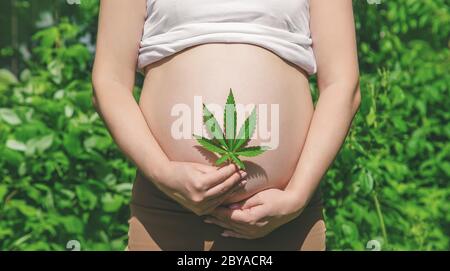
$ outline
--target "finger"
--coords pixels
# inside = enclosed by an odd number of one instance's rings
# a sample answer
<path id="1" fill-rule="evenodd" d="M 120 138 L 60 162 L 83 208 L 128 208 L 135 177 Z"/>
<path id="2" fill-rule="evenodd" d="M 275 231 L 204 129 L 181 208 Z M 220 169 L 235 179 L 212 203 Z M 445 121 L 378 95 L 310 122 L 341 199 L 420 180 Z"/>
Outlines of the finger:
<path id="1" fill-rule="evenodd" d="M 231 221 L 242 224 L 250 224 L 253 222 L 257 222 L 263 218 L 267 216 L 268 211 L 265 205 L 260 205 L 247 209 L 241 209 L 243 210 L 238 209 L 234 210 L 227 208 L 219 207 L 212 211 L 210 215 L 211 215 L 222 221 Z"/>
<path id="2" fill-rule="evenodd" d="M 223 195 L 228 192 L 234 192 L 239 189 L 243 187 L 247 182 L 244 178 L 248 175 L 244 172 L 236 172 L 224 181 L 218 185 L 214 186 L 206 191 L 205 196 L 208 199 L 215 198 L 215 197 Z"/>
<path id="3" fill-rule="evenodd" d="M 239 171 L 239 170 L 236 165 L 232 164 L 225 166 L 215 171 L 205 173 L 205 178 L 206 186 L 208 189 L 220 184 L 221 183 L 232 176 L 234 174 Z M 240 172 L 243 173 L 243 171 Z"/>
<path id="4" fill-rule="evenodd" d="M 207 204 L 212 207 L 211 208 L 209 212 L 207 213 L 209 213 L 218 207 L 223 204 L 223 202 L 234 194 L 240 191 L 246 185 L 247 181 L 247 180 L 244 179 L 239 183 L 233 186 L 230 190 L 223 194 L 221 194 L 207 198 Z"/>
<path id="5" fill-rule="evenodd" d="M 243 210 L 247 210 L 249 217 L 251 217 L 252 221 L 258 222 L 266 219 L 269 215 L 270 211 L 268 206 L 266 205 L 268 204 L 262 204 L 246 209 Z M 233 217 L 230 219 L 234 220 Z"/>
<path id="6" fill-rule="evenodd" d="M 247 209 L 237 210 L 233 210 L 230 215 L 229 219 L 237 224 L 246 225 L 254 225 L 252 226 L 259 225 L 257 226 L 265 225 L 260 223 L 263 219 L 267 217 L 268 213 L 267 206 L 265 205 L 258 205 Z"/>
<path id="7" fill-rule="evenodd" d="M 248 224 L 251 220 L 251 219 L 250 215 L 248 211 L 250 209 L 242 210 L 234 210 L 227 208 L 222 207 L 218 207 L 210 213 L 210 215 L 222 221 L 228 222 L 229 221 L 233 221 L 235 222 Z"/>
<path id="8" fill-rule="evenodd" d="M 234 229 L 233 226 L 228 224 L 213 217 L 208 217 L 208 218 L 204 220 L 204 222 L 210 224 L 214 224 L 221 227 L 226 229 L 230 229 L 232 230 Z"/>
<path id="9" fill-rule="evenodd" d="M 229 237 L 243 239 L 253 239 L 249 237 L 239 233 L 233 231 L 227 230 L 225 231 L 221 234 L 224 237 Z"/>
<path id="10" fill-rule="evenodd" d="M 228 208 L 235 209 L 247 209 L 263 204 L 262 199 L 261 201 L 260 197 L 258 193 L 251 197 L 238 203 L 233 204 Z"/>

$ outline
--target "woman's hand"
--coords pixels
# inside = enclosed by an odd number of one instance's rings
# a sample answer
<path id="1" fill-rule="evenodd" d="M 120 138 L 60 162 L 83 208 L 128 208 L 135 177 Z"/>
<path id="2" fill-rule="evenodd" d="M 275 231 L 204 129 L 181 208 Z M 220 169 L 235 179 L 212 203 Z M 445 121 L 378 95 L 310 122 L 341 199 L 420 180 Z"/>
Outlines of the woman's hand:
<path id="1" fill-rule="evenodd" d="M 183 162 L 169 162 L 161 175 L 155 181 L 155 185 L 166 194 L 185 207 L 189 209 L 198 215 L 208 214 L 218 206 L 223 203 L 226 198 L 244 186 L 246 182 L 245 178 L 247 173 L 238 169 L 237 165 L 231 164 L 220 168 L 197 163 Z"/>
<path id="2" fill-rule="evenodd" d="M 269 189 L 260 192 L 241 202 L 233 204 L 227 207 L 217 207 L 205 220 L 206 223 L 213 223 L 226 229 L 221 236 L 249 239 L 264 237 L 278 227 L 290 221 L 296 217 L 301 213 L 303 206 L 300 202 L 298 195 L 290 191 L 285 191 L 277 189 Z"/>

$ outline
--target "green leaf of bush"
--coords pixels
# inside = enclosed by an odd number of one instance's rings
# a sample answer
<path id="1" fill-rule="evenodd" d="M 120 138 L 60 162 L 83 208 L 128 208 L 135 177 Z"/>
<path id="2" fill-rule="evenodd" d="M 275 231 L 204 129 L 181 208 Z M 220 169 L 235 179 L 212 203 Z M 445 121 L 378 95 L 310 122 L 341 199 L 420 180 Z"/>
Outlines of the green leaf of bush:
<path id="1" fill-rule="evenodd" d="M 23 151 L 24 153 L 27 149 L 27 147 L 25 143 L 12 139 L 8 139 L 6 143 L 6 147 L 10 148 L 10 149 L 18 151 Z"/>
<path id="2" fill-rule="evenodd" d="M 9 85 L 15 84 L 18 83 L 17 77 L 11 72 L 9 70 L 5 69 L 0 69 L 0 84 Z"/>
<path id="3" fill-rule="evenodd" d="M 19 117 L 12 109 L 6 108 L 0 108 L 0 118 L 4 120 L 7 123 L 11 125 L 18 125 L 22 123 L 21 119 Z"/>

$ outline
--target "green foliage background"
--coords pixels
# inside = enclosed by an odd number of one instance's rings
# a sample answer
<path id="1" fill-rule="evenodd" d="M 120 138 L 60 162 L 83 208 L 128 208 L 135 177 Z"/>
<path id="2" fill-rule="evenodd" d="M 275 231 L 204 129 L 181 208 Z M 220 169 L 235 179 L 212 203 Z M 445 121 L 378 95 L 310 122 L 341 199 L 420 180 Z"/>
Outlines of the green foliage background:
<path id="1" fill-rule="evenodd" d="M 93 58 L 92 44 L 95 39 L 98 0 L 81 0 L 81 5 L 69 5 L 64 1 L 42 1 L 13 0 L 0 2 L 1 28 L 0 71 L 0 250 L 65 250 L 67 241 L 74 239 L 80 241 L 82 250 L 123 250 L 127 239 L 128 204 L 135 168 L 124 157 L 114 143 L 91 104 L 90 70 Z M 359 0 L 354 2 L 357 25 L 361 75 L 362 105 L 344 146 L 322 183 L 326 199 L 327 245 L 330 250 L 363 250 L 374 249 L 368 241 L 378 240 L 383 250 L 449 250 L 450 232 L 449 143 L 450 25 L 450 14 L 447 0 L 412 0 L 382 1 L 378 6 Z M 142 80 L 138 78 L 136 88 L 137 98 Z M 314 79 L 311 84 L 313 93 L 318 96 Z M 36 16 L 46 11 L 47 16 Z"/>

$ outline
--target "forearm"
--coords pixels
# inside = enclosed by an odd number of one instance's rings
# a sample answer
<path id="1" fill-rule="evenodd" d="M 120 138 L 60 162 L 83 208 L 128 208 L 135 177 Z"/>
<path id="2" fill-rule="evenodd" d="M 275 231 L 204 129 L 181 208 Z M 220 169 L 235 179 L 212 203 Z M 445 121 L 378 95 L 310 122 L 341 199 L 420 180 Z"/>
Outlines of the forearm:
<path id="1" fill-rule="evenodd" d="M 286 189 L 292 191 L 299 196 L 297 204 L 300 208 L 306 206 L 320 182 L 339 150 L 347 134 L 353 118 L 359 106 L 360 100 L 359 87 L 348 90 L 346 87 L 338 85 L 331 85 L 326 89 L 322 90 L 316 106 L 304 146 L 296 168 L 291 180 Z"/>
<path id="2" fill-rule="evenodd" d="M 95 108 L 103 120 L 111 135 L 118 146 L 125 155 L 148 177 L 154 179 L 159 175 L 164 166 L 168 162 L 168 158 L 162 150 L 152 134 L 142 113 L 130 90 L 119 84 L 113 81 L 107 82 L 94 83 L 94 94 L 93 99 Z"/>

